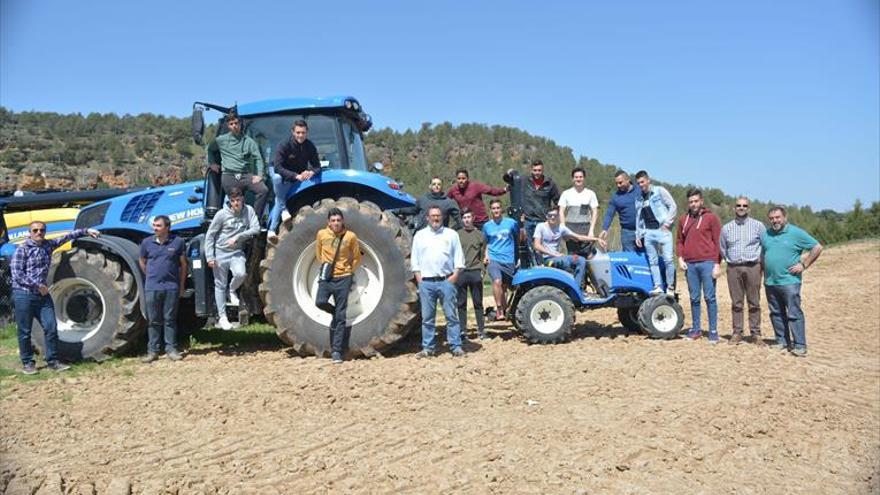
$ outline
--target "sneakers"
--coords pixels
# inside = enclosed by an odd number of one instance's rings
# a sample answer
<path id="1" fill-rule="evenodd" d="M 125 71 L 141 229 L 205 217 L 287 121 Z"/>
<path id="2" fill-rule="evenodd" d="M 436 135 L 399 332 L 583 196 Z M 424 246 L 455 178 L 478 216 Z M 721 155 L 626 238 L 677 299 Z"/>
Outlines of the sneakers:
<path id="1" fill-rule="evenodd" d="M 671 287 L 667 287 L 666 291 L 666 295 L 671 296 L 675 296 L 675 288 L 670 286 Z"/>
<path id="2" fill-rule="evenodd" d="M 782 351 L 786 351 L 788 350 L 786 345 L 778 342 L 775 343 L 770 345 L 769 347 L 771 350 Z"/>
<path id="3" fill-rule="evenodd" d="M 791 354 L 796 357 L 806 357 L 807 355 L 807 349 L 805 348 L 796 347 L 791 350 Z"/>
<path id="4" fill-rule="evenodd" d="M 713 345 L 717 344 L 720 342 L 720 338 L 718 333 L 716 332 L 710 332 L 708 336 L 708 342 Z"/>
<path id="5" fill-rule="evenodd" d="M 141 357 L 141 362 L 147 364 L 145 363 L 150 363 L 158 360 L 158 355 L 154 353 L 148 353 L 147 355 L 142 358 Z"/>
<path id="6" fill-rule="evenodd" d="M 240 301 L 238 295 L 234 292 L 236 291 L 230 291 L 229 294 L 228 303 L 227 301 L 227 306 L 231 306 L 236 307 L 240 306 Z"/>
<path id="7" fill-rule="evenodd" d="M 478 334 L 478 338 L 481 340 L 490 340 L 492 337 L 489 333 L 485 332 L 481 332 Z"/>
<path id="8" fill-rule="evenodd" d="M 281 218 L 282 222 L 286 222 L 287 221 L 291 218 L 291 214 L 285 209 L 284 209 L 281 214 Z"/>
<path id="9" fill-rule="evenodd" d="M 728 342 L 729 345 L 738 345 L 742 343 L 743 339 L 742 335 L 738 333 L 734 333 Z"/>
<path id="10" fill-rule="evenodd" d="M 461 347 L 456 347 L 451 350 L 451 353 L 453 357 L 463 357 L 467 354 L 466 353 Z"/>
<path id="11" fill-rule="evenodd" d="M 331 355 L 331 359 L 333 364 L 342 364 L 343 362 L 343 358 L 340 352 L 333 352 Z"/>
<path id="12" fill-rule="evenodd" d="M 216 326 L 221 329 L 225 331 L 227 331 L 232 330 L 232 326 L 228 319 L 225 315 L 224 315 L 219 318 Z"/>
<path id="13" fill-rule="evenodd" d="M 47 364 L 47 368 L 53 371 L 60 372 L 69 370 L 71 368 L 69 365 L 62 363 L 58 361 L 54 361 Z"/>
<path id="14" fill-rule="evenodd" d="M 272 244 L 277 244 L 278 239 L 278 235 L 273 231 L 269 231 L 267 235 L 267 241 Z"/>
<path id="15" fill-rule="evenodd" d="M 175 361 L 179 361 L 183 359 L 182 355 L 176 351 L 168 351 L 170 352 L 166 352 L 166 357 L 170 360 Z"/>
<path id="16" fill-rule="evenodd" d="M 426 350 L 423 349 L 415 355 L 416 360 L 417 359 L 421 359 L 433 357 L 433 352 Z"/>
<path id="17" fill-rule="evenodd" d="M 28 364 L 24 364 L 22 369 L 22 373 L 26 375 L 34 375 L 38 373 L 35 363 L 26 363 Z"/>
<path id="18" fill-rule="evenodd" d="M 691 329 L 685 334 L 685 338 L 689 340 L 697 340 L 701 338 L 702 334 L 700 329 Z"/>
<path id="19" fill-rule="evenodd" d="M 656 285 L 649 293 L 649 295 L 659 295 L 664 293 L 663 289 L 661 287 L 657 286 Z"/>

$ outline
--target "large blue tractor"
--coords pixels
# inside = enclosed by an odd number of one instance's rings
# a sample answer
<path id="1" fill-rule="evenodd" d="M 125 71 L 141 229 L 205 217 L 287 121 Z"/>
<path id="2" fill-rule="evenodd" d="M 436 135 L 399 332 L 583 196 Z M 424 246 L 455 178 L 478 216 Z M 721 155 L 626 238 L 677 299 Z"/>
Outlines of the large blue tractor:
<path id="1" fill-rule="evenodd" d="M 289 136 L 292 122 L 305 119 L 321 159 L 322 173 L 290 190 L 285 203 L 290 216 L 279 228 L 277 244 L 267 244 L 263 234 L 249 245 L 248 276 L 242 291 L 243 316 L 263 314 L 276 326 L 279 337 L 300 353 L 321 355 L 329 351 L 328 326 L 331 317 L 314 306 L 319 266 L 315 258 L 315 233 L 326 225 L 327 212 L 335 206 L 343 210 L 346 223 L 360 238 L 363 262 L 355 274 L 347 312 L 351 329 L 351 354 L 370 355 L 398 340 L 418 323 L 418 295 L 409 264 L 411 234 L 394 211 L 415 204 L 396 181 L 377 173 L 379 167 L 368 165 L 362 136 L 372 125 L 356 98 L 342 97 L 270 100 L 236 106 L 245 133 L 256 140 L 269 164 L 276 145 Z M 151 233 L 151 220 L 162 213 L 172 219 L 172 231 L 186 239 L 190 273 L 180 310 L 181 330 L 192 331 L 217 314 L 213 302 L 213 278 L 205 260 L 204 237 L 208 222 L 224 203 L 219 174 L 208 171 L 205 180 L 143 190 L 95 203 L 82 209 L 76 220 L 76 228 L 100 228 L 102 237 L 78 239 L 70 251 L 57 253 L 49 276 L 59 321 L 62 356 L 69 360 L 100 359 L 142 342 L 145 329 L 143 276 L 137 265 L 139 242 Z M 205 111 L 216 110 L 225 116 L 229 108 L 197 101 L 192 115 L 194 141 L 202 145 Z M 217 122 L 218 133 L 227 132 L 223 116 Z"/>

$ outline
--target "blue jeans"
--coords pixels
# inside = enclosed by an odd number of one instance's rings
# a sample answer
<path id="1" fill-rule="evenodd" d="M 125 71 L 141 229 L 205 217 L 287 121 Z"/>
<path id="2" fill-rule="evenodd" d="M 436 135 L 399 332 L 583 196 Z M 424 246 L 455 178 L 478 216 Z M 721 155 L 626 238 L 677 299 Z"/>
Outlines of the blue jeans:
<path id="1" fill-rule="evenodd" d="M 673 237 L 671 232 L 660 229 L 651 229 L 645 231 L 643 239 L 643 245 L 648 257 L 653 281 L 655 288 L 663 286 L 663 280 L 659 264 L 661 255 L 665 264 L 665 281 L 667 287 L 675 287 L 675 268 L 673 254 Z"/>
<path id="2" fill-rule="evenodd" d="M 177 331 L 178 289 L 168 289 L 166 290 L 145 290 L 148 318 L 148 354 L 159 354 L 161 340 L 164 333 L 165 352 L 176 352 L 177 342 Z"/>
<path id="3" fill-rule="evenodd" d="M 48 364 L 57 361 L 58 334 L 53 301 L 50 296 L 31 293 L 23 290 L 13 290 L 14 315 L 18 330 L 19 353 L 22 364 L 26 365 L 35 363 L 33 346 L 31 340 L 32 325 L 34 318 L 38 318 L 43 329 L 45 340 L 45 357 Z"/>
<path id="4" fill-rule="evenodd" d="M 700 302 L 701 289 L 706 302 L 708 315 L 709 327 L 709 331 L 712 335 L 717 333 L 717 321 L 716 282 L 712 275 L 715 261 L 701 261 L 699 262 L 687 263 L 686 277 L 689 291 L 693 323 L 692 330 L 701 330 L 701 300 Z"/>
<path id="5" fill-rule="evenodd" d="M 770 318 L 775 334 L 777 343 L 789 347 L 800 349 L 806 349 L 805 320 L 801 307 L 800 290 L 801 284 L 791 284 L 787 285 L 765 285 L 766 296 L 770 313 Z"/>
<path id="6" fill-rule="evenodd" d="M 548 258 L 545 260 L 545 264 L 568 271 L 572 271 L 579 288 L 583 286 L 586 270 L 586 259 L 582 256 L 577 256 L 577 258 L 571 255 L 565 255 L 563 256 Z"/>
<path id="7" fill-rule="evenodd" d="M 423 279 L 419 286 L 419 292 L 421 308 L 422 326 L 422 346 L 423 350 L 434 353 L 436 347 L 435 338 L 436 332 L 435 321 L 437 300 L 440 300 L 447 323 L 447 340 L 451 349 L 461 348 L 461 336 L 457 305 L 457 287 L 448 281 L 429 281 Z"/>
<path id="8" fill-rule="evenodd" d="M 275 232 L 280 224 L 281 216 L 282 212 L 286 206 L 286 198 L 289 190 L 293 187 L 294 183 L 290 181 L 284 181 L 281 175 L 275 173 L 274 167 L 270 167 L 270 176 L 272 181 L 275 198 L 273 206 L 270 213 L 269 231 Z"/>
<path id="9" fill-rule="evenodd" d="M 634 230 L 621 229 L 620 234 L 622 249 L 625 252 L 641 252 L 644 250 L 636 245 L 636 234 Z"/>

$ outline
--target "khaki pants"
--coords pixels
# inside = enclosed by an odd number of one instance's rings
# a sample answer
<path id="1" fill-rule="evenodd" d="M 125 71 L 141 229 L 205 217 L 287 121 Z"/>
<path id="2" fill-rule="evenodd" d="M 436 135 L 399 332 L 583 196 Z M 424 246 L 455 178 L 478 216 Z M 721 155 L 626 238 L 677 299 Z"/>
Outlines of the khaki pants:
<path id="1" fill-rule="evenodd" d="M 732 304 L 732 322 L 734 334 L 742 335 L 744 322 L 744 298 L 748 305 L 749 324 L 751 336 L 761 336 L 760 325 L 761 321 L 760 306 L 760 292 L 762 280 L 762 276 L 760 263 L 756 262 L 748 264 L 727 265 L 727 281 Z"/>

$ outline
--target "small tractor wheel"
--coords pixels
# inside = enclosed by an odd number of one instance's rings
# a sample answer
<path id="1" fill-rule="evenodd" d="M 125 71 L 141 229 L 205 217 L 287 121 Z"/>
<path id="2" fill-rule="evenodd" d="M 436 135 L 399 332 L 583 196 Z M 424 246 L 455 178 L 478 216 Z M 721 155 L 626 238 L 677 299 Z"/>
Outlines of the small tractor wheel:
<path id="1" fill-rule="evenodd" d="M 621 307 L 617 308 L 617 312 L 620 323 L 628 330 L 632 332 L 642 332 L 643 329 L 638 320 L 638 313 L 639 309 L 638 305 L 633 307 Z"/>
<path id="2" fill-rule="evenodd" d="M 522 297 L 516 307 L 514 316 L 518 327 L 529 342 L 543 344 L 558 343 L 566 340 L 571 333 L 574 317 L 573 305 L 569 297 L 560 289 L 550 286 L 540 286 L 528 290 Z"/>
<path id="3" fill-rule="evenodd" d="M 639 308 L 638 313 L 638 320 L 643 330 L 654 338 L 663 339 L 671 339 L 676 337 L 680 332 L 684 323 L 684 314 L 682 308 L 672 297 L 665 295 L 656 295 L 644 301 Z"/>

